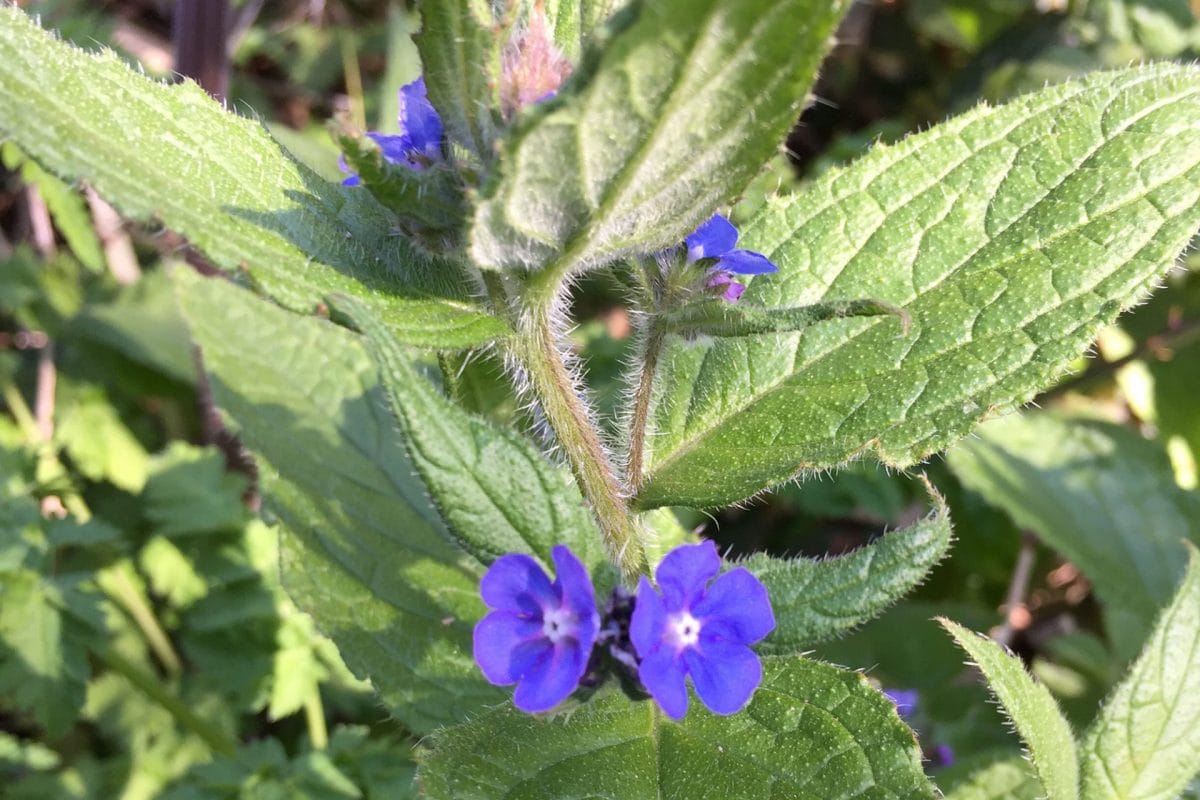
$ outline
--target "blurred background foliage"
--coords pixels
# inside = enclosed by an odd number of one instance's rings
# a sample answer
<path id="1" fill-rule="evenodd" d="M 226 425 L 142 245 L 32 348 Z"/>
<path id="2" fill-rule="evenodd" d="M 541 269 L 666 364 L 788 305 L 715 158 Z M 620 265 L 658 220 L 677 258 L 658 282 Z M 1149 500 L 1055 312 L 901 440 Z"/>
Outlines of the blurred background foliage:
<path id="1" fill-rule="evenodd" d="M 0 752 L 0 780 L 12 798 L 405 797 L 411 793 L 413 737 L 382 713 L 369 691 L 278 587 L 271 520 L 259 518 L 253 464 L 214 413 L 162 270 L 172 264 L 206 267 L 184 241 L 164 230 L 125 224 L 86 187 L 64 185 L 7 144 L 0 153 Z M 1078 728 L 1087 722 L 1146 631 L 1120 608 L 1106 608 L 1105 575 L 1072 560 L 1074 538 L 1098 535 L 1075 519 L 1025 514 L 978 474 L 967 475 L 952 458 L 935 458 L 924 468 L 949 501 L 958 539 L 951 556 L 913 597 L 816 656 L 866 671 L 884 687 L 917 689 L 922 700 L 912 722 L 927 751 L 946 789 L 971 765 L 1016 753 L 1017 743 L 932 616 L 947 615 L 1010 644 L 1054 692 Z M 749 214 L 769 193 L 801 191 L 810 178 L 856 157 L 877 141 L 893 141 L 981 102 L 994 103 L 1071 76 L 1137 61 L 1200 57 L 1200 1 L 1184 0 L 863 0 L 850 11 L 809 106 L 778 157 L 747 192 L 734 215 Z M 361 128 L 395 129 L 396 89 L 421 71 L 409 35 L 419 26 L 413 9 L 381 0 L 240 0 L 227 9 L 228 83 L 212 89 L 236 112 L 259 118 L 294 155 L 331 180 L 340 176 L 327 122 L 340 117 Z M 1094 352 L 1036 402 L 1068 427 L 1104 423 L 1091 469 L 1118 482 L 1127 464 L 1149 464 L 1172 507 L 1196 509 L 1200 414 L 1200 260 L 1193 254 L 1151 299 L 1101 335 Z M 678 508 L 683 522 L 738 555 L 758 550 L 818 556 L 848 552 L 925 514 L 927 501 L 916 475 L 894 474 L 864 460 L 834 474 L 819 474 L 713 516 Z M 80 47 L 109 46 L 151 74 L 169 78 L 177 68 L 175 44 L 200 32 L 175 25 L 173 0 L 46 1 L 21 4 Z M 623 393 L 620 380 L 633 329 L 616 281 L 600 272 L 575 291 L 576 342 L 601 413 L 611 423 Z M 512 396 L 496 358 L 476 353 L 429 363 L 455 397 L 470 409 L 529 430 L 529 411 Z M 1174 521 L 1143 516 L 1097 521 L 1111 540 L 1135 553 L 1154 525 L 1200 541 L 1199 514 Z M 1036 463 L 1027 476 L 1055 502 L 1087 502 L 1089 487 L 1053 483 Z"/>

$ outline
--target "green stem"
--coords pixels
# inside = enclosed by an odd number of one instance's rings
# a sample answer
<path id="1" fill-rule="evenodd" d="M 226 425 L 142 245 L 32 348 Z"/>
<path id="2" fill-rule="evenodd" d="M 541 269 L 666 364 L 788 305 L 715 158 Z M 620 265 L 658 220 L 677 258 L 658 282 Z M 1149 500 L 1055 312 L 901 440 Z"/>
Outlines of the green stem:
<path id="1" fill-rule="evenodd" d="M 124 608 L 141 631 L 147 642 L 168 674 L 172 676 L 177 676 L 182 673 L 182 663 L 169 638 L 146 599 L 134 584 L 129 575 L 132 567 L 127 560 L 115 565 L 112 572 L 113 577 L 108 588 L 114 601 Z"/>
<path id="2" fill-rule="evenodd" d="M 198 736 L 216 753 L 230 757 L 236 752 L 237 742 L 213 723 L 199 716 L 177 696 L 162 685 L 156 677 L 146 672 L 110 647 L 104 647 L 93 651 L 94 655 L 109 668 L 122 676 L 136 688 L 162 707 L 184 728 Z"/>
<path id="3" fill-rule="evenodd" d="M 628 479 L 632 493 L 636 495 L 643 483 L 643 459 L 650 404 L 655 373 L 667 331 L 659 315 L 653 313 L 645 331 L 640 362 L 640 371 L 628 427 L 629 442 L 626 461 Z"/>
<path id="4" fill-rule="evenodd" d="M 306 697 L 304 703 L 305 716 L 310 740 L 315 750 L 324 750 L 328 745 L 328 733 L 326 720 L 318 686 L 314 685 Z"/>
<path id="5" fill-rule="evenodd" d="M 630 512 L 624 492 L 573 378 L 563 362 L 548 303 L 538 303 L 523 316 L 513 341 L 514 352 L 523 364 L 534 392 L 586 498 L 590 503 L 610 554 L 625 579 L 631 583 L 648 570 L 641 532 L 636 519 Z"/>

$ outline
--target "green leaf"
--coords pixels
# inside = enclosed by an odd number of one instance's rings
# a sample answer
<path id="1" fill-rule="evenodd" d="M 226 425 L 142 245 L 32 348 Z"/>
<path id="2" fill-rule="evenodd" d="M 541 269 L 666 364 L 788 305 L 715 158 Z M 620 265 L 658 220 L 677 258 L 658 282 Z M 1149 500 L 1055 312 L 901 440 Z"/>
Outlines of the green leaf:
<path id="1" fill-rule="evenodd" d="M 216 402 L 233 420 L 248 446 L 258 455 L 265 497 L 282 524 L 280 547 L 283 586 L 299 607 L 313 617 L 319 629 L 336 643 L 348 666 L 359 676 L 369 675 L 390 711 L 417 734 L 460 719 L 503 695 L 484 681 L 470 655 L 471 626 L 484 610 L 476 591 L 482 566 L 455 547 L 402 440 L 378 379 L 378 370 L 354 335 L 325 321 L 291 315 L 223 281 L 202 279 L 183 269 L 176 272 L 180 305 L 204 354 Z"/>
<path id="2" fill-rule="evenodd" d="M 449 138 L 483 160 L 490 157 L 496 134 L 497 91 L 502 43 L 492 31 L 499 26 L 490 3 L 477 0 L 425 0 L 420 6 L 422 24 L 420 32 L 414 37 L 421 58 L 429 99 L 437 109 Z"/>
<path id="3" fill-rule="evenodd" d="M 947 510 L 938 498 L 938 506 L 930 516 L 909 528 L 889 533 L 873 543 L 844 556 L 822 560 L 804 558 L 780 559 L 758 553 L 739 563 L 758 577 L 767 587 L 778 626 L 758 649 L 766 653 L 799 653 L 840 636 L 875 617 L 918 585 L 947 552 L 952 538 L 952 530 Z"/>
<path id="4" fill-rule="evenodd" d="M 743 189 L 777 148 L 797 116 L 835 26 L 849 4 L 843 0 L 663 0 L 631 4 L 632 23 L 610 40 L 596 68 L 576 72 L 569 91 L 506 143 L 499 177 L 485 191 L 476 215 L 471 252 L 479 265 L 493 268 L 554 265 L 552 272 L 559 275 L 582 265 L 597 265 L 634 252 L 651 252 L 675 245 L 718 206 Z"/>
<path id="5" fill-rule="evenodd" d="M 1033 773 L 1027 761 L 1019 756 L 999 759 L 987 759 L 991 762 L 980 766 L 978 758 L 958 763 L 948 769 L 938 773 L 937 781 L 944 791 L 945 800 L 1042 800 L 1045 796 L 1042 786 Z"/>
<path id="6" fill-rule="evenodd" d="M 60 414 L 55 438 L 71 458 L 78 471 L 93 481 L 106 480 L 118 487 L 132 493 L 140 492 L 147 479 L 149 457 L 142 445 L 124 423 L 100 386 L 89 386 L 82 389 Z"/>
<path id="7" fill-rule="evenodd" d="M 1096 420 L 1070 418 L 1048 413 L 1031 413 L 996 419 L 980 427 L 977 435 L 951 449 L 946 460 L 959 479 L 1078 566 L 1092 583 L 1104 606 L 1108 631 L 1122 655 L 1132 658 L 1182 573 L 1184 564 L 1182 538 L 1200 543 L 1200 495 L 1177 486 L 1170 462 L 1161 447 L 1130 430 Z"/>
<path id="8" fill-rule="evenodd" d="M 908 336 L 891 317 L 828 321 L 795 333 L 710 342 L 670 342 L 659 363 L 640 506 L 672 505 L 715 506 L 737 501 L 806 471 L 829 467 L 870 449 L 889 465 L 908 466 L 960 438 L 988 413 L 1024 403 L 1053 381 L 1121 307 L 1139 300 L 1185 249 L 1200 223 L 1200 67 L 1160 64 L 1094 75 L 1024 97 L 1000 108 L 981 107 L 825 175 L 803 194 L 775 201 L 743 227 L 740 246 L 763 253 L 781 267 L 780 273 L 755 279 L 742 300 L 775 308 L 871 297 L 904 309 L 913 321 Z"/>
<path id="9" fill-rule="evenodd" d="M 247 486 L 246 476 L 226 470 L 225 458 L 217 448 L 198 448 L 176 440 L 153 459 L 143 497 L 145 515 L 159 535 L 172 536 L 240 529 L 245 524 L 247 516 L 241 500 Z"/>
<path id="10" fill-rule="evenodd" d="M 335 313 L 344 316 L 364 334 L 365 347 L 381 370 L 381 379 L 397 418 L 409 454 L 454 540 L 485 565 L 506 553 L 529 552 L 551 565 L 550 550 L 557 543 L 567 543 L 589 568 L 607 563 L 599 533 L 574 480 L 566 470 L 551 465 L 533 444 L 516 432 L 461 410 L 445 398 L 417 371 L 384 326 L 362 304 L 344 296 L 329 299 Z"/>
<path id="11" fill-rule="evenodd" d="M 1166 800 L 1178 796 L 1200 769 L 1200 551 L 1188 544 L 1189 566 L 1175 597 L 1159 617 L 1143 651 L 1130 672 L 1105 703 L 1100 714 L 1084 736 L 1080 748 L 1083 764 L 1083 800 Z"/>
<path id="12" fill-rule="evenodd" d="M 1078 799 L 1079 766 L 1075 751 L 1076 747 L 1070 728 L 1050 693 L 1027 673 L 1017 657 L 1005 651 L 994 642 L 944 618 L 939 620 L 984 674 L 992 691 L 1007 713 L 1018 733 L 1029 749 L 1035 770 L 1049 800 L 1074 800 Z"/>
<path id="13" fill-rule="evenodd" d="M 764 679 L 749 707 L 727 718 L 710 714 L 695 702 L 682 724 L 665 719 L 651 701 L 633 702 L 615 690 L 604 692 L 578 709 L 548 718 L 533 717 L 509 708 L 493 710 L 464 725 L 434 734 L 432 753 L 419 765 L 418 780 L 430 800 L 494 800 L 499 797 L 552 800 L 570 797 L 681 800 L 730 800 L 787 797 L 839 800 L 846 798 L 932 798 L 933 790 L 921 771 L 920 753 L 910 731 L 897 717 L 894 706 L 859 674 L 804 659 L 767 658 L 764 663 Z"/>
<path id="14" fill-rule="evenodd" d="M 130 70 L 112 52 L 90 54 L 58 42 L 16 7 L 0 8 L 0 137 L 13 139 L 42 166 L 65 180 L 86 180 L 126 215 L 143 220 L 157 220 L 182 234 L 219 267 L 242 275 L 284 306 L 309 311 L 330 291 L 364 297 L 405 342 L 436 347 L 466 347 L 504 334 L 504 325 L 470 298 L 470 283 L 457 263 L 425 255 L 404 237 L 392 236 L 390 216 L 368 193 L 325 181 L 287 156 L 259 123 L 228 113 L 193 83 L 160 84 Z"/>
<path id="15" fill-rule="evenodd" d="M 574 63 L 578 63 L 587 45 L 594 40 L 597 30 L 622 7 L 628 4 L 629 0 L 546 0 L 543 5 L 544 11 L 555 42 L 567 58 Z"/>
<path id="16" fill-rule="evenodd" d="M 420 225 L 435 229 L 452 229 L 460 224 L 464 215 L 463 204 L 463 190 L 459 174 L 445 164 L 434 164 L 420 171 L 385 159 L 379 145 L 370 137 L 340 133 L 337 138 L 348 166 L 360 178 L 361 184 L 384 206 L 403 218 L 411 219 Z"/>
<path id="17" fill-rule="evenodd" d="M 67 600 L 57 586 L 31 570 L 21 569 L 0 574 L 0 694 L 14 700 L 19 707 L 32 714 L 52 741 L 61 738 L 75 722 L 84 703 L 86 683 L 90 675 L 82 624 L 67 610 Z"/>

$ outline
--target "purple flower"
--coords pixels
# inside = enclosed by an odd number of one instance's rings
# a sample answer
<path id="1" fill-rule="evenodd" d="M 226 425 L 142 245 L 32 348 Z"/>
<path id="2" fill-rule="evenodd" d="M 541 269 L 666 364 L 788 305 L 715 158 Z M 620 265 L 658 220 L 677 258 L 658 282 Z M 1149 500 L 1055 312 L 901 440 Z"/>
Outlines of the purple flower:
<path id="1" fill-rule="evenodd" d="M 745 706 L 761 680 L 763 667 L 749 645 L 762 640 L 776 625 L 765 587 L 745 568 L 735 568 L 708 584 L 719 573 L 721 562 L 714 543 L 707 541 L 700 544 L 678 546 L 663 559 L 655 573 L 662 594 L 661 599 L 645 576 L 641 579 L 629 632 L 640 659 L 639 678 L 667 715 L 677 720 L 684 718 L 689 704 L 685 676 L 690 675 L 698 697 L 710 710 L 718 714 L 733 714 Z"/>
<path id="2" fill-rule="evenodd" d="M 954 764 L 956 760 L 954 751 L 948 744 L 938 744 L 934 748 L 929 757 L 932 767 L 937 768 L 942 768 L 950 766 Z"/>
<path id="3" fill-rule="evenodd" d="M 722 295 L 728 301 L 736 301 L 745 289 L 744 285 L 735 281 L 733 275 L 755 275 L 776 272 L 779 268 L 760 253 L 735 248 L 739 235 L 735 226 L 725 217 L 716 213 L 709 219 L 685 239 L 688 264 L 705 259 L 717 259 L 707 285 L 711 288 L 726 287 Z"/>
<path id="4" fill-rule="evenodd" d="M 911 689 L 884 689 L 883 694 L 896 706 L 898 714 L 902 719 L 909 719 L 916 711 L 918 704 L 918 691 Z"/>
<path id="5" fill-rule="evenodd" d="M 414 170 L 423 170 L 432 162 L 442 159 L 443 124 L 438 113 L 428 99 L 426 86 L 423 76 L 400 88 L 399 126 L 402 133 L 395 135 L 368 132 L 367 136 L 377 143 L 388 162 L 400 164 Z M 358 175 L 352 175 L 343 181 L 343 185 L 356 186 L 361 182 Z M 350 171 L 343 158 L 339 163 L 343 171 Z"/>
<path id="6" fill-rule="evenodd" d="M 534 713 L 549 710 L 568 697 L 576 688 L 586 668 L 600 625 L 592 584 L 585 567 L 565 545 L 556 545 L 551 551 L 558 577 L 552 584 L 540 565 L 529 555 L 511 554 L 502 556 L 492 564 L 481 580 L 480 595 L 492 610 L 474 628 L 474 657 L 488 681 L 496 685 L 517 684 L 513 703 L 523 711 Z"/>

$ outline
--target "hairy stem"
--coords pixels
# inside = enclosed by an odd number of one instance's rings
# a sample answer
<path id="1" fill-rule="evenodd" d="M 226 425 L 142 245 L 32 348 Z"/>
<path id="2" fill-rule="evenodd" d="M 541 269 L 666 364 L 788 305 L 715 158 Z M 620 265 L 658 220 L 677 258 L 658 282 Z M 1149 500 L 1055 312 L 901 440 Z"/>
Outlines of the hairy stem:
<path id="1" fill-rule="evenodd" d="M 624 492 L 572 376 L 562 359 L 548 304 L 538 303 L 523 316 L 513 341 L 514 352 L 526 371 L 533 390 L 585 496 L 590 503 L 610 553 L 626 581 L 632 582 L 648 569 L 639 524 L 630 512 Z"/>
<path id="2" fill-rule="evenodd" d="M 666 332 L 658 314 L 652 316 L 645 332 L 638 381 L 633 400 L 633 406 L 630 414 L 628 429 L 629 440 L 626 463 L 628 479 L 632 493 L 636 495 L 643 483 L 643 456 L 654 377 Z"/>

